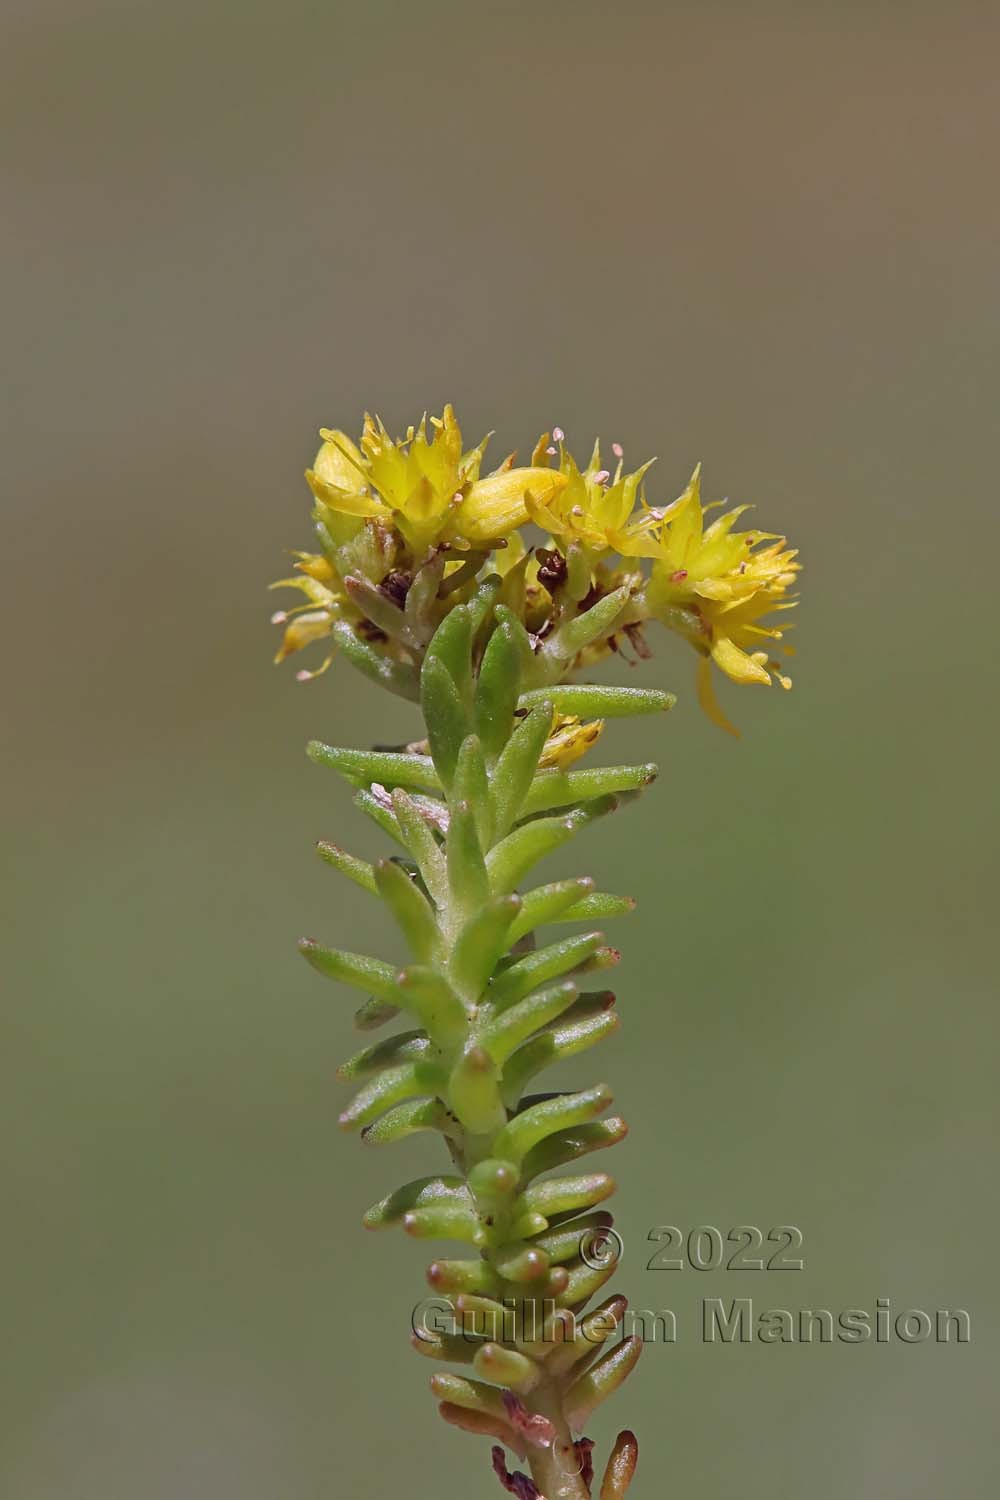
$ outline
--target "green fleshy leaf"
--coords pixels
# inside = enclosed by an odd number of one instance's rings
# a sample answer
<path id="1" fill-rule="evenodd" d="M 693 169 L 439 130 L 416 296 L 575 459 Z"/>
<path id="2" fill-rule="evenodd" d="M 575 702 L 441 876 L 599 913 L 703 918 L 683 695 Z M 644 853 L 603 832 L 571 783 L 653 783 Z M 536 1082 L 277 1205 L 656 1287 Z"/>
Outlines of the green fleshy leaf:
<path id="1" fill-rule="evenodd" d="M 579 1308 L 600 1291 L 614 1275 L 617 1269 L 617 1258 L 610 1254 L 603 1261 L 595 1260 L 593 1265 L 580 1259 L 566 1264 L 564 1268 L 568 1273 L 566 1287 L 556 1295 L 557 1304 L 562 1307 Z"/>
<path id="2" fill-rule="evenodd" d="M 574 1384 L 566 1396 L 565 1407 L 570 1424 L 577 1432 L 584 1429 L 596 1408 L 622 1384 L 637 1362 L 642 1352 L 642 1340 L 634 1334 L 606 1353 L 583 1375 Z"/>
<path id="3" fill-rule="evenodd" d="M 488 992 L 488 1011 L 492 1018 L 527 996 L 533 990 L 575 969 L 596 954 L 604 944 L 604 934 L 597 931 L 564 938 L 542 948 L 529 952 L 501 972 L 493 981 Z"/>
<path id="4" fill-rule="evenodd" d="M 581 1176 L 548 1179 L 531 1184 L 520 1196 L 519 1207 L 521 1211 L 539 1213 L 548 1218 L 552 1215 L 591 1208 L 612 1194 L 615 1187 L 614 1179 L 604 1173 L 594 1173 Z"/>
<path id="5" fill-rule="evenodd" d="M 448 885 L 445 857 L 429 822 L 422 811 L 421 806 L 402 789 L 397 788 L 392 795 L 393 808 L 404 845 L 417 863 L 430 896 L 438 907 L 446 906 L 448 898 Z"/>
<path id="6" fill-rule="evenodd" d="M 552 681 L 563 673 L 579 652 L 600 639 L 611 634 L 628 604 L 631 596 L 631 586 L 626 584 L 601 599 L 586 611 L 564 622 L 547 638 L 535 659 L 536 681 Z"/>
<path id="7" fill-rule="evenodd" d="M 417 790 L 441 793 L 441 782 L 431 757 L 423 755 L 333 747 L 313 739 L 307 746 L 307 754 L 315 763 L 334 769 L 352 784 L 368 789 L 375 781 L 389 788 L 400 786 Z"/>
<path id="8" fill-rule="evenodd" d="M 393 1143 L 408 1136 L 425 1131 L 433 1131 L 446 1135 L 452 1134 L 458 1129 L 458 1122 L 450 1114 L 441 1100 L 436 1098 L 417 1098 L 396 1106 L 364 1128 L 362 1138 L 365 1144 L 378 1145 Z"/>
<path id="9" fill-rule="evenodd" d="M 613 1146 L 623 1139 L 627 1133 L 625 1121 L 618 1115 L 603 1120 L 591 1122 L 555 1132 L 528 1152 L 522 1163 L 523 1178 L 527 1181 L 552 1169 L 566 1165 L 592 1152 Z"/>
<path id="10" fill-rule="evenodd" d="M 403 612 L 397 604 L 366 578 L 357 574 L 349 574 L 343 579 L 347 594 L 365 616 L 389 636 L 411 646 L 417 644 L 410 632 Z"/>
<path id="11" fill-rule="evenodd" d="M 361 1081 L 374 1075 L 386 1068 L 433 1057 L 435 1050 L 429 1037 L 422 1031 L 409 1030 L 398 1034 L 363 1049 L 340 1066 L 336 1075 L 339 1080 L 346 1082 Z"/>
<path id="12" fill-rule="evenodd" d="M 429 961 L 436 949 L 439 938 L 438 928 L 428 901 L 405 871 L 394 860 L 381 860 L 373 867 L 378 892 L 393 913 L 415 957 L 421 962 Z"/>
<path id="13" fill-rule="evenodd" d="M 558 918 L 552 919 L 561 922 L 571 922 L 589 920 L 603 920 L 629 914 L 636 908 L 635 898 L 602 892 L 593 892 L 562 912 Z"/>
<path id="14" fill-rule="evenodd" d="M 436 1040 L 453 1043 L 464 1034 L 467 1024 L 467 1015 L 463 1004 L 442 974 L 432 967 L 412 964 L 397 974 L 394 995 L 397 1004 L 407 1009 Z"/>
<path id="15" fill-rule="evenodd" d="M 540 1027 L 568 1010 L 578 996 L 577 986 L 570 980 L 564 980 L 536 992 L 508 1009 L 481 1029 L 481 1039 L 483 1044 L 498 1064 L 503 1064 L 514 1050 Z"/>
<path id="16" fill-rule="evenodd" d="M 467 802 L 473 812 L 478 836 L 482 848 L 488 848 L 492 841 L 492 808 L 489 793 L 486 764 L 478 736 L 470 735 L 464 740 L 459 753 L 451 794 L 452 802 Z"/>
<path id="17" fill-rule="evenodd" d="M 436 1175 L 415 1180 L 400 1187 L 367 1210 L 363 1217 L 364 1227 L 371 1229 L 387 1228 L 402 1223 L 406 1214 L 414 1210 L 449 1204 L 471 1210 L 472 1201 L 464 1180 L 456 1175 Z"/>
<path id="18" fill-rule="evenodd" d="M 592 1120 L 609 1107 L 612 1101 L 611 1090 L 604 1084 L 586 1090 L 558 1096 L 535 1104 L 515 1115 L 494 1139 L 491 1148 L 495 1156 L 504 1160 L 520 1164 L 532 1149 L 557 1131 L 564 1131 Z"/>
<path id="19" fill-rule="evenodd" d="M 577 812 L 560 817 L 540 818 L 517 827 L 489 851 L 486 862 L 491 887 L 496 894 L 512 890 L 538 861 L 565 843 L 579 828 L 583 821 Z"/>
<path id="20" fill-rule="evenodd" d="M 500 1279 L 493 1267 L 486 1261 L 478 1258 L 473 1260 L 439 1260 L 432 1262 L 427 1271 L 428 1282 L 437 1291 L 449 1294 L 459 1293 L 492 1294 L 502 1291 Z"/>
<path id="21" fill-rule="evenodd" d="M 492 1258 L 496 1271 L 506 1281 L 528 1285 L 540 1283 L 547 1275 L 551 1264 L 548 1255 L 537 1245 L 510 1241 L 496 1251 Z"/>
<path id="22" fill-rule="evenodd" d="M 476 729 L 487 761 L 493 764 L 509 740 L 513 726 L 520 671 L 519 648 L 509 627 L 501 625 L 494 632 L 487 644 L 477 681 L 474 704 Z"/>
<path id="23" fill-rule="evenodd" d="M 490 1415 L 498 1420 L 506 1421 L 506 1412 L 501 1391 L 493 1386 L 450 1373 L 441 1372 L 431 1377 L 431 1388 L 435 1396 L 456 1406 Z"/>
<path id="24" fill-rule="evenodd" d="M 534 689 L 521 695 L 518 707 L 529 710 L 542 701 L 551 701 L 556 712 L 585 718 L 611 718 L 667 711 L 676 705 L 675 695 L 660 690 L 578 683 L 571 683 Z"/>
<path id="25" fill-rule="evenodd" d="M 500 754 L 491 781 L 491 790 L 497 831 L 501 834 L 505 834 L 522 812 L 522 805 L 532 783 L 552 722 L 551 704 L 547 699 L 537 704 L 523 721 L 517 725 Z"/>
<path id="26" fill-rule="evenodd" d="M 501 1128 L 507 1117 L 499 1092 L 499 1072 L 489 1052 L 476 1043 L 470 1043 L 453 1069 L 448 1085 L 447 1102 L 467 1130 L 476 1135 L 484 1135 Z"/>
<path id="27" fill-rule="evenodd" d="M 606 1210 L 599 1210 L 575 1219 L 566 1226 L 550 1230 L 540 1236 L 535 1242 L 540 1249 L 544 1250 L 553 1264 L 562 1264 L 579 1257 L 582 1236 L 598 1230 L 612 1227 L 613 1221 L 611 1213 Z"/>
<path id="28" fill-rule="evenodd" d="M 453 1204 L 442 1203 L 429 1207 L 416 1209 L 404 1215 L 403 1226 L 406 1232 L 414 1238 L 456 1240 L 478 1245 L 483 1244 L 483 1237 L 478 1216 L 473 1212 Z"/>
<path id="29" fill-rule="evenodd" d="M 420 679 L 416 668 L 381 655 L 369 644 L 359 639 L 346 621 L 340 620 L 332 622 L 331 635 L 344 657 L 361 673 L 396 695 L 415 702 L 420 701 Z"/>
<path id="30" fill-rule="evenodd" d="M 504 1098 L 509 1107 L 515 1107 L 528 1081 L 547 1067 L 587 1049 L 617 1030 L 620 1024 L 618 1016 L 612 1008 L 615 996 L 609 991 L 582 995 L 556 1022 L 528 1038 L 507 1060 L 504 1070 Z"/>
<path id="31" fill-rule="evenodd" d="M 445 788 L 451 787 L 462 743 L 469 732 L 469 724 L 459 686 L 441 656 L 427 653 L 421 675 L 421 701 L 434 764 Z"/>
<path id="32" fill-rule="evenodd" d="M 358 1129 L 369 1124 L 385 1111 L 407 1099 L 429 1096 L 444 1085 L 445 1072 L 437 1063 L 419 1061 L 385 1069 L 365 1083 L 339 1117 L 339 1123 L 343 1129 Z"/>
<path id="33" fill-rule="evenodd" d="M 557 808 L 621 793 L 642 790 L 654 781 L 658 773 L 656 765 L 648 764 L 608 767 L 591 767 L 568 771 L 548 767 L 537 773 L 527 793 L 519 815 L 526 818 Z"/>
<path id="34" fill-rule="evenodd" d="M 364 813 L 398 844 L 406 850 L 406 844 L 394 813 L 382 796 L 366 790 L 359 790 L 353 798 L 355 806 Z M 388 799 L 388 793 L 384 793 L 384 797 Z"/>
<path id="35" fill-rule="evenodd" d="M 353 881 L 358 886 L 372 894 L 377 894 L 373 868 L 368 862 L 349 854 L 338 846 L 321 839 L 316 845 L 317 852 L 323 860 Z"/>
<path id="36" fill-rule="evenodd" d="M 460 931 L 451 953 L 450 972 L 456 988 L 467 1000 L 476 1001 L 481 997 L 496 964 L 511 942 L 509 934 L 521 908 L 520 898 L 515 893 L 491 898 L 469 918 Z"/>
<path id="37" fill-rule="evenodd" d="M 496 619 L 509 633 L 517 649 L 520 668 L 522 672 L 530 669 L 533 663 L 534 653 L 531 640 L 521 619 L 510 607 L 504 604 L 497 604 L 495 611 Z"/>
<path id="38" fill-rule="evenodd" d="M 443 1333 L 415 1333 L 411 1334 L 411 1345 L 418 1352 L 426 1357 L 452 1364 L 472 1365 L 476 1350 L 479 1342 L 461 1334 Z"/>
<path id="39" fill-rule="evenodd" d="M 452 680 L 458 692 L 463 709 L 471 704 L 471 655 L 473 635 L 473 618 L 467 606 L 457 604 L 445 616 L 435 632 L 427 649 L 425 660 L 433 660 L 443 667 Z"/>
<path id="40" fill-rule="evenodd" d="M 483 855 L 473 814 L 467 802 L 459 802 L 452 805 L 450 820 L 446 841 L 446 854 L 450 896 L 453 913 L 465 921 L 489 899 L 490 889 L 487 868 Z"/>
<path id="41" fill-rule="evenodd" d="M 538 927 L 560 920 L 571 920 L 563 914 L 594 893 L 594 881 L 587 876 L 553 883 L 536 888 L 523 896 L 521 912 L 511 929 L 511 945 Z"/>
<path id="42" fill-rule="evenodd" d="M 356 1029 L 363 1031 L 375 1030 L 392 1020 L 399 1014 L 399 1006 L 376 997 L 372 997 L 367 1001 L 355 1012 L 354 1023 Z"/>
<path id="43" fill-rule="evenodd" d="M 534 1361 L 523 1355 L 492 1342 L 488 1342 L 475 1352 L 473 1366 L 477 1375 L 496 1384 L 524 1394 L 534 1388 L 541 1376 L 540 1366 Z"/>
<path id="44" fill-rule="evenodd" d="M 299 940 L 298 949 L 314 969 L 325 976 L 370 992 L 380 999 L 395 1003 L 397 992 L 396 969 L 376 958 L 328 948 L 309 938 Z"/>

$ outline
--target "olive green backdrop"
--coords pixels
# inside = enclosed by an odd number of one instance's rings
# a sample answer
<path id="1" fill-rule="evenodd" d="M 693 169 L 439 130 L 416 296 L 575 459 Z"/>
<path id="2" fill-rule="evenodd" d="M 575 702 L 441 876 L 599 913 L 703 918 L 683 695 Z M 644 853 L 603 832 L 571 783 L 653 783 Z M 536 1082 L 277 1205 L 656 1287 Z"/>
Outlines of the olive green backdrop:
<path id="1" fill-rule="evenodd" d="M 431 1140 L 375 1156 L 338 1134 L 335 1065 L 353 1045 L 350 996 L 314 976 L 293 952 L 303 931 L 359 948 L 390 945 L 374 907 L 312 856 L 317 835 L 374 855 L 381 845 L 338 782 L 301 754 L 310 735 L 353 744 L 410 737 L 414 715 L 340 670 L 305 688 L 272 666 L 267 584 L 307 535 L 306 466 L 322 423 L 356 427 L 367 404 L 396 427 L 451 398 L 472 439 L 495 427 L 497 455 L 556 422 L 584 449 L 597 429 L 635 459 L 658 453 L 653 494 L 670 499 L 701 458 L 709 494 L 757 503 L 760 525 L 787 530 L 806 561 L 794 693 L 729 689 L 724 702 L 746 731 L 736 745 L 700 717 L 683 643 L 654 635 L 655 660 L 608 676 L 677 690 L 673 716 L 608 729 L 604 758 L 656 757 L 663 774 L 647 800 L 591 833 L 561 864 L 640 897 L 638 914 L 619 926 L 621 1036 L 565 1074 L 612 1081 L 633 1133 L 618 1155 L 624 1287 L 640 1306 L 675 1309 L 678 1343 L 652 1349 L 592 1435 L 634 1425 L 643 1446 L 635 1495 L 979 1500 L 996 1490 L 995 526 L 997 510 L 997 11 L 988 5 L 304 4 L 15 2 L 3 24 L 2 103 L 8 178 L 5 751 L 11 857 L 3 910 L 12 958 L 2 1018 L 3 1379 L 0 1492 L 11 1500 L 270 1500 L 498 1495 L 485 1445 L 441 1427 L 406 1330 L 427 1254 L 401 1237 L 367 1238 L 357 1220 L 369 1201 L 434 1157 Z M 704 1346 L 696 1317 L 702 1297 L 752 1296 L 757 1307 L 967 1308 L 970 1345 Z M 799 1225 L 804 1272 L 647 1271 L 653 1226 Z"/>

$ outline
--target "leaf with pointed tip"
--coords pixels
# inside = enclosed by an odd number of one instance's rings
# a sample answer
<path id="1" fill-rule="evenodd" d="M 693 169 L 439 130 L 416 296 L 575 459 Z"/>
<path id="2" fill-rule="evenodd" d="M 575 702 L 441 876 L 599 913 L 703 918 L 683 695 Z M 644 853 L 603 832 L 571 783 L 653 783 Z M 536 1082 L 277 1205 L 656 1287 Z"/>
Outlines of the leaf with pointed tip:
<path id="1" fill-rule="evenodd" d="M 553 1134 L 592 1120 L 610 1106 L 612 1099 L 611 1089 L 602 1084 L 592 1088 L 541 1102 L 525 1109 L 513 1117 L 494 1139 L 491 1148 L 492 1154 L 501 1159 L 520 1164 L 532 1149 Z"/>
<path id="2" fill-rule="evenodd" d="M 363 789 L 358 791 L 353 798 L 354 804 L 405 850 L 406 844 L 390 803 L 389 794 L 381 786 L 378 792 Z"/>
<path id="3" fill-rule="evenodd" d="M 538 927 L 563 919 L 565 913 L 593 893 L 595 883 L 591 877 L 580 877 L 552 883 L 535 888 L 523 895 L 520 914 L 511 929 L 510 940 L 512 944 Z"/>
<path id="4" fill-rule="evenodd" d="M 567 1010 L 576 1000 L 579 992 L 572 980 L 564 980 L 536 992 L 505 1011 L 482 1029 L 481 1041 L 493 1059 L 500 1064 L 505 1063 L 511 1053 L 535 1031 Z"/>
<path id="5" fill-rule="evenodd" d="M 393 1106 L 407 1099 L 427 1097 L 443 1086 L 446 1075 L 439 1063 L 420 1060 L 385 1069 L 364 1083 L 352 1100 L 339 1116 L 339 1123 L 343 1129 L 358 1129 L 369 1124 Z"/>
<path id="6" fill-rule="evenodd" d="M 604 933 L 592 932 L 566 938 L 526 954 L 500 973 L 493 981 L 488 992 L 489 1016 L 497 1016 L 540 986 L 571 971 L 598 952 L 604 944 Z"/>
<path id="7" fill-rule="evenodd" d="M 518 646 L 509 627 L 500 624 L 487 643 L 476 684 L 474 707 L 476 729 L 487 761 L 494 763 L 508 741 L 513 727 L 520 671 L 520 654 Z"/>
<path id="8" fill-rule="evenodd" d="M 438 1407 L 439 1414 L 450 1425 L 479 1436 L 492 1437 L 515 1453 L 519 1458 L 524 1459 L 526 1450 L 523 1442 L 506 1421 L 489 1413 L 470 1410 L 461 1405 L 448 1401 L 442 1401 Z"/>
<path id="9" fill-rule="evenodd" d="M 450 971 L 455 987 L 468 998 L 478 1001 L 497 962 L 511 942 L 509 934 L 521 908 L 521 899 L 513 893 L 490 898 L 471 915 L 460 931 L 451 954 Z"/>
<path id="10" fill-rule="evenodd" d="M 537 862 L 567 841 L 581 827 L 582 819 L 575 813 L 558 817 L 542 818 L 518 826 L 491 849 L 487 855 L 486 862 L 491 887 L 494 892 L 501 893 L 514 889 L 525 875 Z"/>
<path id="11" fill-rule="evenodd" d="M 396 1002 L 416 1017 L 432 1037 L 453 1042 L 465 1032 L 467 1019 L 464 1006 L 447 981 L 434 967 L 412 964 L 396 975 Z"/>
<path id="12" fill-rule="evenodd" d="M 555 1168 L 566 1165 L 592 1152 L 614 1146 L 628 1134 L 625 1122 L 619 1115 L 604 1120 L 594 1121 L 555 1132 L 528 1152 L 522 1163 L 522 1175 L 526 1181 Z"/>
<path id="13" fill-rule="evenodd" d="M 493 838 L 493 821 L 486 765 L 479 738 L 470 734 L 463 742 L 458 757 L 451 794 L 451 801 L 467 803 L 472 810 L 481 847 L 488 848 Z"/>
<path id="14" fill-rule="evenodd" d="M 343 581 L 348 595 L 366 617 L 387 635 L 409 646 L 417 645 L 410 632 L 403 612 L 396 603 L 365 577 L 355 574 L 348 574 Z"/>
<path id="15" fill-rule="evenodd" d="M 403 790 L 398 788 L 392 792 L 392 803 L 404 845 L 417 863 L 428 892 L 438 907 L 445 906 L 448 898 L 447 874 L 444 854 L 420 805 Z"/>
<path id="16" fill-rule="evenodd" d="M 379 894 L 389 907 L 397 921 L 415 957 L 422 962 L 429 961 L 437 947 L 439 932 L 429 903 L 416 884 L 394 860 L 381 860 L 374 867 L 375 880 Z"/>
<path id="17" fill-rule="evenodd" d="M 544 1250 L 553 1264 L 562 1264 L 579 1257 L 582 1235 L 595 1230 L 611 1228 L 613 1221 L 612 1214 L 606 1210 L 598 1210 L 589 1214 L 578 1217 L 566 1226 L 548 1230 L 534 1242 L 540 1250 Z"/>
<path id="18" fill-rule="evenodd" d="M 456 690 L 464 712 L 465 705 L 471 701 L 471 656 L 474 628 L 473 615 L 468 606 L 459 604 L 454 606 L 445 616 L 435 632 L 427 649 L 424 665 L 424 670 L 431 659 L 446 671 Z"/>
<path id="19" fill-rule="evenodd" d="M 592 800 L 600 797 L 641 790 L 653 782 L 659 772 L 653 763 L 610 767 L 591 767 L 566 771 L 555 768 L 543 769 L 537 773 L 528 791 L 521 809 L 520 817 L 529 817 L 558 808 Z"/>
<path id="20" fill-rule="evenodd" d="M 299 940 L 299 950 L 313 968 L 323 975 L 372 993 L 381 999 L 396 1002 L 396 972 L 391 966 L 376 958 L 328 948 L 309 937 Z"/>
<path id="21" fill-rule="evenodd" d="M 536 681 L 551 681 L 558 677 L 580 652 L 596 641 L 612 633 L 630 599 L 631 586 L 626 584 L 601 599 L 584 612 L 564 622 L 546 640 L 536 658 Z"/>
<path id="22" fill-rule="evenodd" d="M 372 866 L 368 862 L 349 854 L 338 846 L 324 840 L 318 840 L 316 846 L 317 851 L 322 859 L 371 894 L 377 893 Z"/>
<path id="23" fill-rule="evenodd" d="M 587 1049 L 618 1029 L 619 1018 L 612 1008 L 614 996 L 610 990 L 584 995 L 561 1016 L 555 1024 L 546 1027 L 524 1042 L 507 1061 L 504 1071 L 504 1098 L 511 1108 L 516 1104 L 529 1080 L 552 1064 Z"/>
<path id="24" fill-rule="evenodd" d="M 362 1139 L 365 1144 L 376 1145 L 390 1144 L 416 1133 L 427 1131 L 435 1131 L 447 1136 L 457 1132 L 458 1123 L 439 1098 L 416 1098 L 396 1106 L 364 1128 L 362 1132 Z"/>
<path id="25" fill-rule="evenodd" d="M 487 869 L 478 835 L 474 815 L 467 802 L 459 802 L 452 805 L 448 832 L 446 838 L 446 856 L 450 895 L 454 911 L 464 920 L 484 905 L 490 895 L 490 889 Z"/>
<path id="26" fill-rule="evenodd" d="M 499 1090 L 499 1071 L 490 1053 L 478 1044 L 470 1043 L 453 1069 L 448 1085 L 447 1101 L 466 1129 L 475 1134 L 485 1134 L 502 1127 L 506 1117 Z"/>
<path id="27" fill-rule="evenodd" d="M 666 711 L 675 707 L 676 697 L 672 693 L 651 689 L 579 683 L 570 683 L 538 688 L 522 694 L 519 700 L 519 708 L 530 709 L 542 701 L 551 701 L 555 710 L 560 713 L 585 718 L 612 718 Z"/>
<path id="28" fill-rule="evenodd" d="M 530 1392 L 541 1378 L 541 1368 L 534 1360 L 494 1342 L 488 1342 L 474 1352 L 473 1367 L 476 1373 L 484 1379 L 522 1393 Z"/>
<path id="29" fill-rule="evenodd" d="M 363 1031 L 371 1031 L 377 1029 L 395 1018 L 399 1013 L 399 1006 L 374 996 L 368 1000 L 355 1012 L 354 1023 L 356 1029 Z"/>
<path id="30" fill-rule="evenodd" d="M 522 812 L 522 805 L 532 783 L 552 722 L 551 702 L 543 699 L 516 727 L 498 757 L 490 787 L 498 833 L 505 834 Z"/>
<path id="31" fill-rule="evenodd" d="M 339 620 L 332 623 L 331 635 L 344 656 L 357 670 L 394 694 L 415 702 L 420 699 L 420 678 L 415 668 L 378 653 L 373 646 L 359 639 L 348 622 Z"/>
<path id="32" fill-rule="evenodd" d="M 405 1215 L 414 1210 L 447 1204 L 471 1209 L 472 1201 L 464 1180 L 458 1175 L 437 1175 L 414 1180 L 397 1189 L 367 1210 L 363 1217 L 363 1225 L 369 1229 L 379 1229 L 393 1226 L 402 1222 Z"/>
<path id="33" fill-rule="evenodd" d="M 307 744 L 307 755 L 315 763 L 335 770 L 353 785 L 367 789 L 376 781 L 389 788 L 399 786 L 424 791 L 441 793 L 441 781 L 430 756 L 386 751 L 373 751 L 329 746 L 315 739 Z"/>
<path id="34" fill-rule="evenodd" d="M 434 1055 L 434 1047 L 429 1037 L 422 1031 L 405 1031 L 365 1048 L 354 1055 L 337 1069 L 337 1079 L 347 1082 L 361 1081 L 389 1067 L 397 1066 L 402 1063 L 428 1059 Z"/>
<path id="35" fill-rule="evenodd" d="M 592 1207 L 612 1194 L 615 1188 L 615 1180 L 605 1173 L 594 1173 L 575 1177 L 565 1177 L 549 1179 L 534 1183 L 521 1194 L 517 1204 L 521 1212 L 536 1212 L 548 1217 L 553 1214 L 582 1210 Z"/>
<path id="36" fill-rule="evenodd" d="M 598 1406 L 617 1390 L 637 1363 L 642 1351 L 642 1340 L 634 1334 L 609 1351 L 589 1370 L 575 1382 L 566 1396 L 565 1404 L 570 1426 L 581 1432 Z"/>

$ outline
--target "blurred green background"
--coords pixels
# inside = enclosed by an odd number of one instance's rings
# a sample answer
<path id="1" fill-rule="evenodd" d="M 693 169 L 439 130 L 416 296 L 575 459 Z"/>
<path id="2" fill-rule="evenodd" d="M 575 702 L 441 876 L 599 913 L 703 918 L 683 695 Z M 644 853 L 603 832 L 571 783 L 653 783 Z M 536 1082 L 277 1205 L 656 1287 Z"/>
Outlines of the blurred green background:
<path id="1" fill-rule="evenodd" d="M 620 927 L 622 1034 L 566 1076 L 611 1080 L 633 1132 L 619 1153 L 622 1286 L 639 1305 L 677 1311 L 679 1343 L 652 1349 L 592 1436 L 634 1425 L 643 1448 L 634 1495 L 980 1498 L 995 1492 L 996 1257 L 995 616 L 997 346 L 996 7 L 980 5 L 397 4 L 14 2 L 2 24 L 7 193 L 7 769 L 9 881 L 2 906 L 12 959 L 2 1020 L 3 1376 L 0 1493 L 12 1500 L 270 1500 L 498 1494 L 485 1445 L 441 1428 L 406 1331 L 427 1255 L 404 1239 L 365 1237 L 358 1216 L 389 1185 L 427 1168 L 432 1141 L 373 1156 L 338 1134 L 335 1065 L 354 1045 L 351 1000 L 295 958 L 297 934 L 387 950 L 375 907 L 312 857 L 317 835 L 375 855 L 380 841 L 335 778 L 304 760 L 307 737 L 357 744 L 409 738 L 414 716 L 340 670 L 305 688 L 272 666 L 267 583 L 308 535 L 304 469 L 323 423 L 355 428 L 369 405 L 396 427 L 451 398 L 472 440 L 494 427 L 498 456 L 555 422 L 583 449 L 596 431 L 658 461 L 652 493 L 670 499 L 702 458 L 708 494 L 757 503 L 760 525 L 787 531 L 805 559 L 794 692 L 725 691 L 745 738 L 734 744 L 699 715 L 687 648 L 654 635 L 655 661 L 608 677 L 675 688 L 675 714 L 608 729 L 603 758 L 656 757 L 663 774 L 647 801 L 597 830 L 560 865 L 641 897 L 638 914 Z M 704 1347 L 696 1331 L 703 1296 L 753 1296 L 756 1306 L 966 1307 L 972 1344 Z M 782 1274 L 645 1270 L 653 1225 L 798 1224 L 806 1270 Z"/>

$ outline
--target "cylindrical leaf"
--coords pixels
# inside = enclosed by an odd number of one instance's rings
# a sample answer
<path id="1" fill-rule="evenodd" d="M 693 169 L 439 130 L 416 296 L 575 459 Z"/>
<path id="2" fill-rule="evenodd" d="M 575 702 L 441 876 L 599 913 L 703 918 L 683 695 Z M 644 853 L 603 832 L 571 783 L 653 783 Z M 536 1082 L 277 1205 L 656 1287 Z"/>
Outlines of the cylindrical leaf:
<path id="1" fill-rule="evenodd" d="M 490 763 L 494 762 L 508 741 L 513 725 L 519 686 L 520 668 L 519 649 L 509 628 L 502 625 L 496 629 L 488 642 L 479 673 L 475 696 L 475 723 L 485 756 Z"/>

